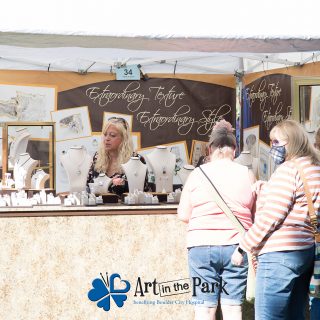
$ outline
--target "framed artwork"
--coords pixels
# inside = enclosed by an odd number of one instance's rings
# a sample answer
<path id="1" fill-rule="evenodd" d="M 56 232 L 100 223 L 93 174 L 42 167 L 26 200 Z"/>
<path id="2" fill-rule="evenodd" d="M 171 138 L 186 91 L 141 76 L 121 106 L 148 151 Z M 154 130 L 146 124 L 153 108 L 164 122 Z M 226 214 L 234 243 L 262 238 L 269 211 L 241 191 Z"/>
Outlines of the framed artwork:
<path id="1" fill-rule="evenodd" d="M 56 87 L 38 86 L 37 85 L 33 86 L 0 84 L 0 122 L 18 121 L 29 122 L 35 121 L 39 122 L 51 121 L 50 113 L 56 109 L 57 93 Z"/>
<path id="2" fill-rule="evenodd" d="M 260 139 L 259 144 L 259 179 L 262 180 L 266 181 L 269 179 L 270 175 L 270 154 L 269 156 L 270 147 L 262 141 Z"/>
<path id="3" fill-rule="evenodd" d="M 141 133 L 139 132 L 131 132 L 132 142 L 133 140 L 134 151 L 141 149 Z"/>
<path id="4" fill-rule="evenodd" d="M 103 120 L 103 124 L 102 128 L 103 128 L 105 124 L 108 120 L 109 119 L 114 117 L 117 118 L 122 118 L 126 120 L 129 126 L 129 131 L 132 131 L 132 120 L 133 116 L 131 115 L 124 114 L 111 112 L 104 112 Z"/>
<path id="5" fill-rule="evenodd" d="M 201 141 L 197 140 L 192 140 L 192 145 L 191 149 L 190 162 L 195 168 L 201 156 L 205 156 L 206 154 L 206 147 L 208 143 L 208 142 Z"/>
<path id="6" fill-rule="evenodd" d="M 259 125 L 258 125 L 256 126 L 255 126 L 243 129 L 243 150 L 246 151 L 250 151 L 251 155 L 254 157 L 258 157 L 259 153 Z"/>
<path id="7" fill-rule="evenodd" d="M 52 121 L 56 122 L 56 141 L 62 141 L 79 138 L 90 136 L 92 135 L 90 119 L 88 109 L 85 105 L 84 107 L 78 107 L 65 109 L 53 112 L 51 112 Z"/>
<path id="8" fill-rule="evenodd" d="M 169 147 L 170 151 L 176 155 L 176 171 L 179 171 L 185 164 L 189 164 L 189 158 L 187 146 L 186 141 L 182 141 L 178 142 L 166 144 Z"/>

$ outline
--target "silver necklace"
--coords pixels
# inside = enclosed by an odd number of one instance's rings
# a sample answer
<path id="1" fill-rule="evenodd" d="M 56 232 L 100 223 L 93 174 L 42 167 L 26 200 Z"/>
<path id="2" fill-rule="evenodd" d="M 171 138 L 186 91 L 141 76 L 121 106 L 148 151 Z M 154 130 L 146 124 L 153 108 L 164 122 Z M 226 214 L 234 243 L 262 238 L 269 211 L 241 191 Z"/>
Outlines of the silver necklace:
<path id="1" fill-rule="evenodd" d="M 75 164 L 77 168 L 75 173 L 77 174 L 75 175 L 81 175 L 82 171 L 81 172 L 81 168 L 85 160 L 85 154 L 84 154 L 79 164 Z M 71 163 L 75 163 L 74 162 L 75 159 L 72 159 L 71 155 L 69 153 L 69 157 L 71 161 Z M 82 148 L 81 151 L 83 152 Z"/>
<path id="2" fill-rule="evenodd" d="M 30 155 L 24 162 L 20 164 L 19 162 L 20 162 L 19 160 L 18 163 L 17 163 L 19 167 L 23 167 L 26 163 L 27 162 L 31 159 Z"/>

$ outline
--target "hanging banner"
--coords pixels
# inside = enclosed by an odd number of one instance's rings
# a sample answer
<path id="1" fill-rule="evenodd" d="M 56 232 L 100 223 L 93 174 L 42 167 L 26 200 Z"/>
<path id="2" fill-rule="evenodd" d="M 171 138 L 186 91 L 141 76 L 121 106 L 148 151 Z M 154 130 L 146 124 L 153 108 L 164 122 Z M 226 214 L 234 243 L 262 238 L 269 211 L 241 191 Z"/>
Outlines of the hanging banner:
<path id="1" fill-rule="evenodd" d="M 178 141 L 184 141 L 188 147 L 189 153 L 194 140 L 207 141 L 210 133 L 216 121 L 225 119 L 235 125 L 235 89 L 227 87 L 195 81 L 175 79 L 164 79 L 150 79 L 146 81 L 109 81 L 94 83 L 58 93 L 58 112 L 68 109 L 65 115 L 60 115 L 59 120 L 69 117 L 70 122 L 80 118 L 85 123 L 83 110 L 82 116 L 78 111 L 72 114 L 72 108 L 87 107 L 91 126 L 93 132 L 101 132 L 104 123 L 110 116 L 122 116 L 129 122 L 132 132 L 139 132 L 141 137 L 140 148 L 144 148 L 171 143 Z M 61 129 L 57 120 L 57 133 Z M 62 122 L 62 126 L 66 124 Z"/>
<path id="2" fill-rule="evenodd" d="M 244 90 L 244 99 L 243 108 L 248 108 L 241 113 L 246 115 L 245 123 L 243 120 L 243 128 L 258 126 L 260 127 L 259 134 L 260 139 L 267 144 L 269 144 L 269 133 L 273 126 L 285 119 L 290 118 L 292 114 L 291 95 L 291 77 L 283 74 L 273 74 L 260 78 L 246 86 Z M 248 123 L 248 119 L 250 119 L 250 123 Z"/>

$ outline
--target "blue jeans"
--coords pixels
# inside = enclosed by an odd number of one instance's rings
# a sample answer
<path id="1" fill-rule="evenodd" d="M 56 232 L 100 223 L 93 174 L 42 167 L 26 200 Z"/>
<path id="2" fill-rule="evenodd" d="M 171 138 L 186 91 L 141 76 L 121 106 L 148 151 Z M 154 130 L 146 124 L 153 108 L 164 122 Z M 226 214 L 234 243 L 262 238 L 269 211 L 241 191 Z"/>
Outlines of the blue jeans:
<path id="1" fill-rule="evenodd" d="M 259 262 L 256 277 L 255 320 L 304 320 L 308 301 L 308 292 L 310 279 L 313 271 L 314 255 L 314 246 L 305 250 L 287 251 L 266 253 L 259 256 L 258 260 Z"/>
<path id="2" fill-rule="evenodd" d="M 217 307 L 219 299 L 222 305 L 241 305 L 244 299 L 246 285 L 248 264 L 247 263 L 247 258 L 245 255 L 245 262 L 243 266 L 234 266 L 231 262 L 231 257 L 237 245 L 226 245 L 222 246 L 201 246 L 189 248 L 188 256 L 189 264 L 189 268 L 192 287 L 192 301 L 199 306 L 208 307 Z"/>
<path id="3" fill-rule="evenodd" d="M 320 318 L 320 298 L 318 298 L 310 297 L 309 303 L 310 309 L 310 320 L 319 320 Z"/>

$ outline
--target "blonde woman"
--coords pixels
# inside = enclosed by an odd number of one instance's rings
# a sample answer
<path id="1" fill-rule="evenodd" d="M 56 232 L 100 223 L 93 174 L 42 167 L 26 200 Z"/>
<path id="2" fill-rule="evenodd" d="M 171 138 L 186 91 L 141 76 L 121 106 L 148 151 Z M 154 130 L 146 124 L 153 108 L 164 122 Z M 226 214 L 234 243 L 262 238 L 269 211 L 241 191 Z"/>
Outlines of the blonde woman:
<path id="1" fill-rule="evenodd" d="M 208 191 L 202 181 L 200 168 L 196 168 L 189 176 L 183 189 L 178 209 L 178 218 L 188 224 L 187 241 L 189 270 L 192 286 L 192 299 L 195 306 L 195 320 L 214 320 L 219 300 L 221 305 L 224 320 L 242 320 L 241 306 L 244 299 L 247 275 L 247 264 L 240 266 L 232 265 L 231 260 L 232 253 L 238 245 L 240 238 L 239 233 L 227 216 L 219 207 L 212 198 L 212 194 Z M 248 168 L 233 161 L 235 156 L 236 146 L 236 141 L 231 124 L 222 119 L 213 128 L 209 142 L 209 161 L 200 166 L 214 184 L 235 215 L 246 229 L 251 228 L 255 197 L 251 187 L 255 180 L 254 176 Z"/>
<path id="2" fill-rule="evenodd" d="M 88 176 L 87 183 L 93 182 L 94 178 L 98 177 L 100 173 L 105 173 L 110 178 L 112 178 L 112 183 L 109 188 L 110 192 L 120 195 L 125 192 L 128 192 L 128 183 L 121 167 L 121 165 L 127 162 L 133 154 L 133 145 L 127 121 L 123 118 L 113 117 L 106 122 L 102 131 L 102 139 L 98 151 L 94 156 L 90 171 Z M 139 156 L 141 161 L 145 163 L 143 157 L 136 154 L 133 156 Z M 146 187 L 146 181 L 145 186 Z"/>
<path id="3" fill-rule="evenodd" d="M 308 206 L 302 181 L 297 166 L 301 168 L 307 179 L 316 212 L 320 209 L 320 160 L 319 153 L 309 141 L 308 137 L 303 128 L 299 123 L 293 120 L 285 120 L 274 127 L 270 133 L 272 147 L 269 153 L 278 167 L 260 193 L 255 220 L 253 225 L 245 235 L 240 244 L 240 249 L 258 256 L 258 265 L 256 277 L 255 319 L 264 320 L 304 320 L 308 299 L 308 290 L 314 262 L 314 238 L 308 212 Z M 239 252 L 235 251 L 232 259 L 234 263 L 239 263 L 241 259 Z"/>

